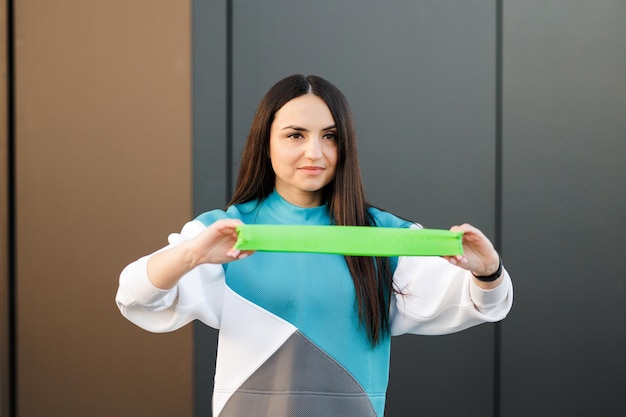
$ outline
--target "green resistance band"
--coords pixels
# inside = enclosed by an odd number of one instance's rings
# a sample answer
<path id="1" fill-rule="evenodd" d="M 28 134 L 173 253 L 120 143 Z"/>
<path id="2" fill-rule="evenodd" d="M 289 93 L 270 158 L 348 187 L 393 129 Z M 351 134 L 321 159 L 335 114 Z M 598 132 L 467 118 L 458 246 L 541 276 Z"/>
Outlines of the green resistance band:
<path id="1" fill-rule="evenodd" d="M 352 256 L 449 256 L 463 254 L 462 237 L 463 233 L 434 229 L 387 228 L 379 227 L 355 226 L 303 226 L 281 225 L 253 225 L 246 224 L 237 226 L 238 239 L 234 249 L 245 250 L 275 252 L 300 252 L 334 254 L 340 254 Z"/>

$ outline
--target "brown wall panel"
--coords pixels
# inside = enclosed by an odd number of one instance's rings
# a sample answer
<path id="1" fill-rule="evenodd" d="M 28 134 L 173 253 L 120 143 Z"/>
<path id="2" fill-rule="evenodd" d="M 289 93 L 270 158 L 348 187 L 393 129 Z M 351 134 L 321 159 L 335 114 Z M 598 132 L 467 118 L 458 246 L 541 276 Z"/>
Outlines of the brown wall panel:
<path id="1" fill-rule="evenodd" d="M 18 379 L 18 413 L 20 417 L 52 415 L 75 416 L 192 416 L 192 335 L 190 327 L 167 335 L 154 335 L 137 328 L 121 317 L 114 303 L 118 275 L 126 263 L 165 244 L 164 238 L 191 217 L 190 40 L 190 2 L 170 2 L 150 0 L 93 2 L 78 0 L 42 0 L 15 3 L 16 79 L 16 144 Z"/>

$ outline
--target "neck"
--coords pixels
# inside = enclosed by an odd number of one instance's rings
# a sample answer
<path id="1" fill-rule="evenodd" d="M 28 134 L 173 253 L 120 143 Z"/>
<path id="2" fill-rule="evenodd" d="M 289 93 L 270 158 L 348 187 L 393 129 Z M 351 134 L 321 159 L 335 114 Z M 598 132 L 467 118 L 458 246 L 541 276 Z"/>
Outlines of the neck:
<path id="1" fill-rule="evenodd" d="M 284 200 L 293 205 L 304 208 L 310 208 L 317 207 L 323 205 L 322 198 L 322 191 L 314 192 L 292 193 L 287 193 L 283 191 L 276 189 L 276 191 Z"/>

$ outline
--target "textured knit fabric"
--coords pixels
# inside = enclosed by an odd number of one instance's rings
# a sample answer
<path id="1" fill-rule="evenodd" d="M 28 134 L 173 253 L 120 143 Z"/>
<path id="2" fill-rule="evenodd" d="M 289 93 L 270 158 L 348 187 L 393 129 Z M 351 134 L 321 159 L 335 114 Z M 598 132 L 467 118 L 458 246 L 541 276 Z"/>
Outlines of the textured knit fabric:
<path id="1" fill-rule="evenodd" d="M 213 401 L 214 415 L 246 417 L 267 416 L 383 416 L 389 368 L 390 338 L 386 337 L 373 348 L 363 326 L 359 322 L 354 285 L 343 256 L 322 254 L 258 252 L 247 258 L 224 265 L 203 265 L 188 273 L 173 290 L 163 291 L 152 286 L 146 274 L 147 256 L 131 264 L 122 272 L 117 300 L 123 314 L 141 327 L 157 332 L 171 331 L 196 318 L 220 330 Z M 512 303 L 512 289 L 508 276 L 497 289 L 482 291 L 471 281 L 471 274 L 435 257 L 400 257 L 391 259 L 395 283 L 400 291 L 394 296 L 390 312 L 392 333 L 440 334 L 454 332 L 483 322 L 501 320 L 507 313 Z M 326 206 L 303 208 L 291 205 L 275 192 L 265 199 L 230 207 L 226 212 L 218 210 L 205 213 L 186 225 L 181 233 L 170 236 L 170 246 L 189 239 L 220 218 L 237 218 L 249 224 L 331 225 L 331 220 Z M 370 209 L 376 225 L 382 227 L 412 227 L 410 223 L 381 210 Z"/>

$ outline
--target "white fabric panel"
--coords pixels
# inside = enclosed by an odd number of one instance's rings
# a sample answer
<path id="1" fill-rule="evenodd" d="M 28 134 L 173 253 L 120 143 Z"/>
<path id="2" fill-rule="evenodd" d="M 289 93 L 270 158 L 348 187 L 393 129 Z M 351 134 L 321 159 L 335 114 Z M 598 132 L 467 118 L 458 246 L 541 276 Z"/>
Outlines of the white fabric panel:
<path id="1" fill-rule="evenodd" d="M 224 310 L 222 326 L 219 336 L 218 349 L 218 357 L 215 380 L 215 387 L 213 400 L 214 414 L 218 415 L 230 397 L 248 377 L 254 373 L 269 357 L 281 347 L 284 343 L 297 329 L 291 324 L 243 298 L 227 287 L 224 296 Z"/>
<path id="2" fill-rule="evenodd" d="M 440 257 L 400 257 L 394 276 L 394 281 L 398 292 L 391 307 L 391 330 L 393 335 L 408 333 L 427 335 L 436 335 L 452 333 L 486 322 L 495 322 L 503 319 L 511 308 L 513 298 L 511 281 L 507 271 L 503 270 L 504 280 L 496 289 L 486 291 L 476 285 L 470 272 L 455 266 Z"/>

